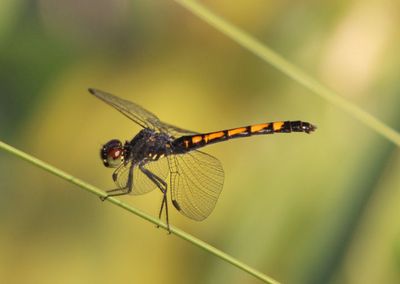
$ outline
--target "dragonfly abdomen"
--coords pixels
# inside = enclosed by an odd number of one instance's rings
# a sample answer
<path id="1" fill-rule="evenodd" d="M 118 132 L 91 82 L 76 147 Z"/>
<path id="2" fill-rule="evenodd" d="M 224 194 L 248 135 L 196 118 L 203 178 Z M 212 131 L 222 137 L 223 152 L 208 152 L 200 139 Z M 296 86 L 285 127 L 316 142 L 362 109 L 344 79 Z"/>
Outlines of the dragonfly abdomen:
<path id="1" fill-rule="evenodd" d="M 281 133 L 302 132 L 309 133 L 315 130 L 315 126 L 307 122 L 299 121 L 278 121 L 276 122 L 272 122 L 247 126 L 220 131 L 187 136 L 183 136 L 173 141 L 173 143 L 175 150 L 181 149 L 184 152 L 203 147 L 209 144 L 216 143 L 235 138 L 247 137 L 249 136 L 266 134 Z"/>

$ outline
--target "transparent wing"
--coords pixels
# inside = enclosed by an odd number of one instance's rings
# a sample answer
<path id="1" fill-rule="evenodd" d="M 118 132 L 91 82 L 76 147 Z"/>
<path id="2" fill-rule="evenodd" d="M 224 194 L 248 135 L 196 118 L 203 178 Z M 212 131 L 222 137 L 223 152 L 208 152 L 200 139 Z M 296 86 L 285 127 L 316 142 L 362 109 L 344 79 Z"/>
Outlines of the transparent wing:
<path id="1" fill-rule="evenodd" d="M 174 137 L 178 137 L 184 135 L 196 134 L 196 132 L 180 128 L 160 121 L 157 116 L 138 105 L 132 102 L 125 100 L 103 91 L 95 89 L 90 88 L 89 92 L 95 96 L 113 107 L 142 127 L 160 131 L 167 133 Z"/>
<path id="2" fill-rule="evenodd" d="M 144 128 L 157 129 L 159 124 L 159 119 L 152 113 L 146 110 L 140 106 L 134 103 L 127 100 L 122 99 L 111 94 L 95 89 L 90 88 L 89 92 L 95 96 L 113 107 L 119 111 L 130 119 Z"/>
<path id="3" fill-rule="evenodd" d="M 181 128 L 175 126 L 164 122 L 160 122 L 159 129 L 160 129 L 164 132 L 168 133 L 169 134 L 173 137 L 177 138 L 184 135 L 194 135 L 199 133 L 197 132 Z"/>
<path id="4" fill-rule="evenodd" d="M 136 164 L 133 169 L 133 184 L 131 194 L 136 195 L 141 195 L 149 192 L 157 188 L 156 184 L 152 181 L 141 171 Z M 168 163 L 166 158 L 161 158 L 159 160 L 145 164 L 144 167 L 149 170 L 160 178 L 164 180 L 168 177 L 169 171 Z M 124 188 L 127 184 L 130 166 L 130 163 L 129 163 L 118 170 L 115 180 L 116 185 L 120 188 Z"/>
<path id="5" fill-rule="evenodd" d="M 171 172 L 170 182 L 171 196 L 174 206 L 184 215 L 194 220 L 200 221 L 208 217 L 213 210 L 219 197 L 221 191 L 223 187 L 224 177 L 224 172 L 220 161 L 214 157 L 201 151 L 193 151 L 185 154 L 168 156 L 168 161 Z"/>

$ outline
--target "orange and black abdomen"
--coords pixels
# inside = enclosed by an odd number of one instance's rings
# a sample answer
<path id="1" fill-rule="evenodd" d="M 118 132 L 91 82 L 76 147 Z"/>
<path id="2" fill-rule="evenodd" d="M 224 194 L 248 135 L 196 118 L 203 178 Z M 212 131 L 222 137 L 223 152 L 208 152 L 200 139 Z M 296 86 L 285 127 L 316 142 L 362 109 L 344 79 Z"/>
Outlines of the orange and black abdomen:
<path id="1" fill-rule="evenodd" d="M 315 130 L 315 126 L 307 122 L 299 121 L 281 121 L 277 122 L 273 122 L 253 125 L 214 132 L 180 137 L 173 141 L 174 150 L 177 152 L 185 152 L 205 146 L 209 144 L 216 143 L 235 138 L 246 137 L 256 135 L 279 133 L 304 132 L 309 133 Z"/>

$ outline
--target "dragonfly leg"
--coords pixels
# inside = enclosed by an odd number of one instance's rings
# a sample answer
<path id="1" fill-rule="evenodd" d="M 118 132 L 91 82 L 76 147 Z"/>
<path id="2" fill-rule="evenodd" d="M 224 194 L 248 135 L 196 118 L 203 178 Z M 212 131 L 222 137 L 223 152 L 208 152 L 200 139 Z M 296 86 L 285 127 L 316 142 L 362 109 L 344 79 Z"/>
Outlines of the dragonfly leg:
<path id="1" fill-rule="evenodd" d="M 166 219 L 168 233 L 170 233 L 169 222 L 168 206 L 167 199 L 167 190 L 162 190 L 163 196 L 161 205 L 159 213 L 159 219 L 161 219 L 163 209 L 165 203 Z M 159 227 L 158 224 L 157 227 Z"/>
<path id="2" fill-rule="evenodd" d="M 149 170 L 145 168 L 143 163 L 139 164 L 139 169 L 159 188 L 163 195 L 163 197 L 159 213 L 159 219 L 161 219 L 163 209 L 165 204 L 166 219 L 167 229 L 168 233 L 172 233 L 170 232 L 169 221 L 168 207 L 167 196 L 167 183 L 162 179 L 153 173 Z"/>
<path id="3" fill-rule="evenodd" d="M 134 164 L 132 163 L 129 169 L 128 177 L 127 182 L 125 186 L 121 188 L 111 189 L 112 190 L 107 190 L 107 195 L 105 196 L 100 196 L 101 201 L 105 201 L 108 197 L 113 196 L 117 196 L 129 194 L 132 190 L 133 184 L 133 170 Z M 117 172 L 119 169 L 119 168 L 114 172 L 113 177 L 114 181 L 115 181 L 117 173 Z"/>

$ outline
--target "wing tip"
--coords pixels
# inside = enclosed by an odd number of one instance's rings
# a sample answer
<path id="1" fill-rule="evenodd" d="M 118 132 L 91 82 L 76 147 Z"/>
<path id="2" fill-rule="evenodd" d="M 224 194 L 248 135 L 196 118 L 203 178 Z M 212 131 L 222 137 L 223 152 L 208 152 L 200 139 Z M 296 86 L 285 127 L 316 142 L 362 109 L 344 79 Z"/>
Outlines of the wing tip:
<path id="1" fill-rule="evenodd" d="M 92 88 L 88 88 L 88 90 L 91 94 L 96 95 L 94 94 L 98 91 L 96 89 Z"/>
<path id="2" fill-rule="evenodd" d="M 175 208 L 179 211 L 181 211 L 181 208 L 177 201 L 174 199 L 172 199 L 172 203 Z"/>

